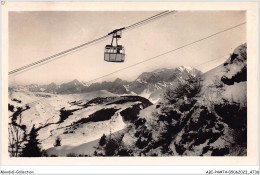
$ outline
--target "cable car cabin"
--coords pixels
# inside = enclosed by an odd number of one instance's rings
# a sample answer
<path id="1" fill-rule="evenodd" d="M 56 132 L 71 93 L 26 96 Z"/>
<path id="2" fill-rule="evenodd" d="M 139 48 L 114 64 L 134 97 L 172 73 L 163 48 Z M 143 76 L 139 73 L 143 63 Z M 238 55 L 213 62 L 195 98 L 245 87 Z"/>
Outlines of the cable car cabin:
<path id="1" fill-rule="evenodd" d="M 108 62 L 124 62 L 125 60 L 125 50 L 123 46 L 122 45 L 118 45 L 118 40 L 121 38 L 122 34 L 122 30 L 126 28 L 120 28 L 122 29 L 117 29 L 109 33 L 108 35 L 112 35 L 112 40 L 110 45 L 106 45 L 105 47 L 104 56 L 104 60 Z M 113 42 L 115 42 L 115 45 L 113 45 Z"/>
<path id="2" fill-rule="evenodd" d="M 123 46 L 119 45 L 116 46 L 106 45 L 104 55 L 104 60 L 110 62 L 124 62 L 125 60 L 125 51 Z"/>

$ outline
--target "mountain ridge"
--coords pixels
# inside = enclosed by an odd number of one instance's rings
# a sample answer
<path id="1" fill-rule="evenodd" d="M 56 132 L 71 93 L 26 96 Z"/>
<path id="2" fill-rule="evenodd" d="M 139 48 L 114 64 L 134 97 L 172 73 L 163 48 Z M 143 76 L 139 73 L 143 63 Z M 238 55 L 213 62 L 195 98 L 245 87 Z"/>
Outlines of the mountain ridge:
<path id="1" fill-rule="evenodd" d="M 168 86 L 172 86 L 179 80 L 184 78 L 189 75 L 193 75 L 197 73 L 201 73 L 200 71 L 194 68 L 189 67 L 185 66 L 181 66 L 176 68 L 160 68 L 150 72 L 144 72 L 138 76 L 135 80 L 131 82 L 117 78 L 113 81 L 109 81 L 97 82 L 89 84 L 85 82 L 75 79 L 73 80 L 59 85 L 54 82 L 46 85 L 42 85 L 32 84 L 24 86 L 30 91 L 33 92 L 45 92 L 55 94 L 67 94 L 82 93 L 86 93 L 99 90 L 106 90 L 109 92 L 117 94 L 135 94 L 140 95 L 146 98 L 153 96 L 154 99 L 157 100 L 162 90 Z"/>

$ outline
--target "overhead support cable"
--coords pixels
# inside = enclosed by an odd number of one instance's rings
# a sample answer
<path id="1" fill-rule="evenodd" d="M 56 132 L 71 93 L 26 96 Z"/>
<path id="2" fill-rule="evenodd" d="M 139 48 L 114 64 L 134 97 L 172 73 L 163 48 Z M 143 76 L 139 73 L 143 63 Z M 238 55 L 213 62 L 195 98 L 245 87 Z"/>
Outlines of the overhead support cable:
<path id="1" fill-rule="evenodd" d="M 243 25 L 247 23 L 245 22 L 239 24 L 223 30 L 210 35 L 192 42 L 189 43 L 181 46 L 177 48 L 171 50 L 160 54 L 153 57 L 149 58 L 145 60 L 131 65 L 121 69 L 115 71 L 97 78 L 91 80 L 85 83 L 87 83 L 88 84 L 103 78 L 122 71 L 138 65 L 152 60 L 168 54 L 184 48 L 191 45 L 198 43 L 204 40 L 208 39 L 217 35 L 228 31 Z M 207 61 L 197 65 L 194 67 L 197 67 L 204 64 L 214 61 L 218 59 L 221 59 L 229 55 L 223 55 L 223 56 Z M 43 98 L 37 100 L 24 105 L 24 106 L 27 105 L 32 104 L 41 100 L 45 99 L 47 99 L 43 97 Z M 73 88 L 69 88 L 63 91 L 62 91 L 58 93 L 62 93 L 75 88 L 74 86 Z"/>
<path id="2" fill-rule="evenodd" d="M 35 66 L 39 64 L 42 64 L 50 61 L 55 59 L 55 58 L 72 52 L 79 49 L 96 43 L 102 40 L 110 38 L 112 33 L 109 34 L 104 36 L 89 42 L 84 43 L 78 46 L 76 46 L 72 48 L 61 52 L 45 58 L 27 65 L 21 67 L 16 69 L 9 72 L 8 71 L 8 75 L 16 74 L 17 73 Z M 169 10 L 162 12 L 153 16 L 138 22 L 122 29 L 122 31 L 125 30 L 130 30 L 139 26 L 153 21 L 162 17 L 170 14 L 176 11 L 167 11 Z"/>

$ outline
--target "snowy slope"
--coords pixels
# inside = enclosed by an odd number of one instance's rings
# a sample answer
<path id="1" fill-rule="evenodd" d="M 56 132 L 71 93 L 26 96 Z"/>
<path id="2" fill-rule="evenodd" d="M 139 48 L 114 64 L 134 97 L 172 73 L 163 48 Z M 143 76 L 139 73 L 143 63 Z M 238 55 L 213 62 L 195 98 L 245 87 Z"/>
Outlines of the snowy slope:
<path id="1" fill-rule="evenodd" d="M 226 62 L 212 70 L 209 71 L 202 76 L 202 89 L 196 94 L 187 98 L 187 96 L 168 96 L 172 99 L 163 99 L 157 103 L 141 111 L 138 118 L 129 128 L 124 134 L 121 145 L 124 145 L 119 148 L 115 154 L 119 156 L 122 150 L 130 156 L 247 156 L 247 117 L 246 88 L 247 84 L 246 77 L 246 44 L 238 47 Z M 190 87 L 195 85 L 189 83 Z"/>
<path id="2" fill-rule="evenodd" d="M 9 104 L 12 104 L 16 107 L 27 104 L 30 108 L 22 112 L 22 120 L 21 125 L 26 125 L 26 133 L 29 133 L 33 125 L 38 131 L 38 138 L 41 144 L 42 149 L 52 148 L 56 138 L 60 136 L 62 145 L 69 147 L 86 143 L 98 139 L 104 134 L 109 135 L 110 132 L 116 132 L 125 128 L 131 119 L 131 116 L 126 115 L 125 110 L 135 113 L 151 104 L 148 100 L 138 96 L 131 96 L 127 95 L 123 96 L 119 96 L 103 90 L 90 93 L 72 94 L 61 95 L 35 92 L 19 91 L 14 91 L 10 93 Z M 13 112 L 9 111 L 10 116 L 12 116 Z M 16 108 L 14 110 L 15 113 Z"/>
<path id="3" fill-rule="evenodd" d="M 227 61 L 215 68 L 203 74 L 202 78 L 203 80 L 203 93 L 206 94 L 210 95 L 211 93 L 213 99 L 212 100 L 219 98 L 223 98 L 227 100 L 239 103 L 246 105 L 247 90 L 246 73 L 247 60 L 246 57 L 246 44 L 243 44 L 235 49 L 233 54 L 229 57 Z"/>
<path id="4" fill-rule="evenodd" d="M 113 83 L 105 82 L 86 86 L 76 80 L 66 85 L 81 86 L 93 88 L 106 85 L 113 89 L 117 87 L 124 87 L 119 91 L 125 94 L 120 96 L 104 90 L 89 93 L 73 94 L 53 94 L 42 92 L 31 92 L 23 88 L 14 88 L 9 91 L 9 116 L 15 113 L 18 107 L 23 107 L 21 125 L 26 126 L 26 134 L 30 131 L 33 125 L 37 128 L 42 149 L 47 150 L 47 155 L 65 156 L 69 154 L 93 156 L 94 151 L 104 152 L 104 147 L 98 147 L 98 141 L 103 134 L 108 135 L 113 134 L 120 146 L 116 148 L 115 155 L 146 156 L 201 156 L 246 155 L 247 115 L 247 81 L 246 76 L 247 68 L 246 43 L 236 48 L 227 61 L 202 75 L 202 88 L 192 96 L 180 94 L 180 96 L 169 95 L 170 99 L 162 95 L 167 87 L 175 88 L 180 84 L 187 81 L 190 89 L 196 85 L 185 78 L 199 74 L 198 70 L 184 66 L 174 69 L 159 69 L 152 72 L 146 72 L 141 75 L 132 83 L 126 85 L 122 80 L 118 79 Z M 56 137 L 60 137 L 62 146 L 53 147 Z M 37 89 L 36 84 L 29 87 Z M 54 83 L 50 87 L 55 87 Z M 10 121 L 15 120 L 10 117 Z M 128 95 L 125 90 L 131 95 Z"/>
<path id="5" fill-rule="evenodd" d="M 64 145 L 56 147 L 53 147 L 46 150 L 47 155 L 49 156 L 53 156 L 64 157 L 69 156 L 69 154 L 71 154 L 77 156 L 93 156 L 93 154 L 97 147 L 98 143 L 100 139 L 100 138 L 97 139 L 92 141 L 77 145 L 72 146 L 70 145 Z M 120 130 L 116 132 L 113 132 L 112 135 L 113 137 L 117 137 L 122 134 L 122 132 L 125 130 Z"/>

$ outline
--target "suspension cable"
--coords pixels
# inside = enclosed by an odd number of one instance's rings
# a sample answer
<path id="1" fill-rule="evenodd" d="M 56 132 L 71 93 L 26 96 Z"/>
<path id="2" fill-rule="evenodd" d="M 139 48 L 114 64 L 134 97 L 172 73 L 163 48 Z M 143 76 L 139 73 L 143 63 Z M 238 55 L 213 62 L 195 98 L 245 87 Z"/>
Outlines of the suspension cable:
<path id="1" fill-rule="evenodd" d="M 138 65 L 152 60 L 160 57 L 165 55 L 176 51 L 186 47 L 202 41 L 210 38 L 217 35 L 228 31 L 243 25 L 247 23 L 245 22 L 239 24 L 229 28 L 223 30 L 210 35 L 195 41 L 189 43 L 181 46 L 177 48 L 171 50 L 155 56 L 147 59 L 143 61 L 136 63 L 121 69 L 115 71 L 97 78 L 91 80 L 85 83 L 87 83 L 87 84 L 103 78 L 111 75 L 122 71 Z M 228 55 L 224 55 L 224 56 L 219 57 L 212 60 L 210 60 L 195 66 L 196 67 L 201 66 L 199 65 L 205 64 L 210 62 L 224 57 Z M 42 98 L 26 104 L 23 106 L 27 105 L 32 104 L 41 100 L 45 99 L 44 97 Z M 60 93 L 65 92 L 71 89 L 74 89 L 75 87 L 71 88 L 69 88 L 63 91 L 59 92 Z"/>
<path id="2" fill-rule="evenodd" d="M 16 69 L 9 72 L 8 71 L 8 75 L 11 75 L 29 68 L 38 65 L 36 64 L 41 64 L 45 62 L 50 61 L 55 58 L 79 49 L 86 46 L 97 43 L 97 42 L 102 40 L 107 39 L 111 36 L 110 35 L 106 35 L 104 36 L 94 40 L 80 45 L 67 50 L 61 52 L 45 58 L 22 67 Z M 152 21 L 156 19 L 160 18 L 169 14 L 170 13 L 175 12 L 173 11 L 167 11 L 169 10 L 162 12 L 153 16 L 138 22 L 127 27 L 122 30 L 129 30 L 138 26 Z"/>

